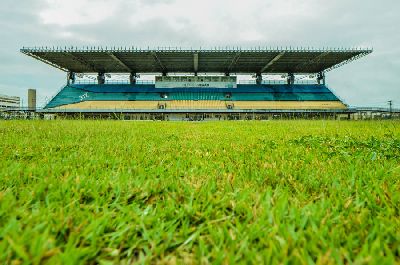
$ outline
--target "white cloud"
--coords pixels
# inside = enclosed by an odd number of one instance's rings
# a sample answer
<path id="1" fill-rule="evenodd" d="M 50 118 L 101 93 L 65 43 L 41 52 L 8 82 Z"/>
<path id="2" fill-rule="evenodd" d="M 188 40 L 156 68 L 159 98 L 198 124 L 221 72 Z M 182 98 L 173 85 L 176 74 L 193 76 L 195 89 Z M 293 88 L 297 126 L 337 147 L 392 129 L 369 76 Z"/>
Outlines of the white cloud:
<path id="1" fill-rule="evenodd" d="M 46 0 L 46 6 L 40 11 L 39 16 L 44 24 L 50 24 L 62 26 L 80 25 L 87 24 L 94 24 L 105 20 L 110 17 L 114 16 L 118 6 L 119 6 L 119 1 L 115 0 L 112 2 L 105 0 L 67 0 L 69 1 L 61 0 Z"/>
<path id="2" fill-rule="evenodd" d="M 19 47 L 31 45 L 60 46 L 92 46 L 96 45 L 109 46 L 120 45 L 148 47 L 167 46 L 199 47 L 230 46 L 255 47 L 262 46 L 349 47 L 362 45 L 374 48 L 374 54 L 328 73 L 328 83 L 343 98 L 350 104 L 362 104 L 366 102 L 383 102 L 388 99 L 392 99 L 400 105 L 400 81 L 397 77 L 400 67 L 400 51 L 398 44 L 400 40 L 400 19 L 398 15 L 400 4 L 398 0 L 375 1 L 371 0 L 280 0 L 204 0 L 200 1 L 188 0 L 21 0 L 3 0 L 0 9 L 0 24 L 3 29 L 0 45 L 0 78 L 1 82 L 0 93 L 8 87 L 11 94 L 24 95 L 27 87 L 39 87 L 38 94 L 52 95 L 64 80 L 64 74 L 46 65 L 18 53 Z"/>
<path id="3" fill-rule="evenodd" d="M 74 0 L 67 1 L 61 0 L 46 0 L 44 8 L 39 12 L 42 23 L 65 27 L 100 23 L 109 19 L 119 22 L 119 26 L 128 28 L 137 26 L 146 27 L 146 22 L 157 20 L 162 20 L 177 31 L 187 29 L 194 35 L 200 36 L 207 42 L 222 43 L 226 41 L 246 42 L 251 41 L 266 41 L 274 38 L 278 35 L 285 39 L 286 33 L 293 30 L 305 22 L 312 20 L 324 15 L 323 12 L 327 10 L 315 0 L 307 0 L 303 1 L 289 0 L 284 1 L 260 0 L 235 1 L 223 0 L 218 1 L 212 0 L 195 1 L 191 0 L 159 1 L 148 1 L 144 0 L 128 1 L 118 0 L 114 1 Z"/>

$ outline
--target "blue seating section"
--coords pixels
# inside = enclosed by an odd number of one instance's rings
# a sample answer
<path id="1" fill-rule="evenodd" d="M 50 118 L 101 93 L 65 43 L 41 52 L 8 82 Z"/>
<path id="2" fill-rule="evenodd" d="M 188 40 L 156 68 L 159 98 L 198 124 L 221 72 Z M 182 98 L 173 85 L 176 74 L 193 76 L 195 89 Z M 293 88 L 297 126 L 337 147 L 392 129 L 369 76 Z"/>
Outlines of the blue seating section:
<path id="1" fill-rule="evenodd" d="M 207 92 L 230 93 L 308 93 L 332 93 L 325 85 L 269 85 L 265 84 L 261 85 L 244 85 L 238 84 L 236 88 L 201 88 L 197 87 L 175 88 L 156 88 L 154 84 L 146 85 L 140 84 L 136 85 L 122 84 L 89 85 L 80 85 L 71 85 L 72 87 L 90 92 L 103 93 L 141 93 L 139 92 L 148 93 L 164 93 L 181 92 L 185 93 L 192 92 L 196 93 L 203 92 L 201 93 Z"/>
<path id="2" fill-rule="evenodd" d="M 236 88 L 157 88 L 153 85 L 128 85 L 124 84 L 112 85 L 67 85 L 46 105 L 46 109 L 90 100 L 95 101 L 158 101 L 181 100 L 208 100 L 251 101 L 340 101 L 325 85 L 240 85 Z"/>

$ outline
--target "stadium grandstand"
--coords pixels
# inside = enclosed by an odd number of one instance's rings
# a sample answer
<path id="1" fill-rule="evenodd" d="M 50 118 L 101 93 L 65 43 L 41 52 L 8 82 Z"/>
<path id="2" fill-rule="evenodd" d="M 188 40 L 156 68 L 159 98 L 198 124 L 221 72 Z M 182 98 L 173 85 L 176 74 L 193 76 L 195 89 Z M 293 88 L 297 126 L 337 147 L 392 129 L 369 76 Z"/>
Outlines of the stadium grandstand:
<path id="1" fill-rule="evenodd" d="M 176 48 L 172 49 L 104 48 L 98 47 L 79 49 L 74 47 L 66 48 L 22 48 L 21 52 L 67 73 L 67 84 L 48 102 L 41 112 L 62 115 L 84 114 L 89 115 L 105 115 L 113 113 L 123 114 L 132 119 L 267 119 L 275 115 L 314 116 L 320 115 L 336 117 L 350 113 L 347 105 L 337 97 L 325 83 L 325 76 L 327 72 L 371 53 L 372 49 L 306 49 L 302 48 L 278 49 L 201 49 L 192 50 Z M 249 81 L 238 80 L 243 75 L 250 75 L 254 78 Z M 153 76 L 153 80 L 140 79 L 144 76 Z M 120 80 L 112 80 L 112 76 L 120 76 Z"/>

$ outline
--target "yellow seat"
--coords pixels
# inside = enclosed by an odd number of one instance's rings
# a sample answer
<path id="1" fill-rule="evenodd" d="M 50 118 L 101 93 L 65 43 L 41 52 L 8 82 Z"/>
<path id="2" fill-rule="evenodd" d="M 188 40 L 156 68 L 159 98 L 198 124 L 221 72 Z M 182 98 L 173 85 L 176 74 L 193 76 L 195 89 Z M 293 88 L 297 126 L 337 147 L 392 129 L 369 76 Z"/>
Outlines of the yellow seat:
<path id="1" fill-rule="evenodd" d="M 108 110 L 108 109 L 112 110 L 119 109 L 158 109 L 158 106 L 159 102 L 157 101 L 84 101 L 82 102 L 65 105 L 55 108 L 56 109 L 103 109 Z"/>
<path id="2" fill-rule="evenodd" d="M 346 109 L 346 106 L 342 102 L 338 101 L 234 101 L 234 109 Z"/>
<path id="3" fill-rule="evenodd" d="M 167 109 L 226 109 L 226 106 L 224 101 L 214 100 L 197 100 L 199 101 L 191 100 L 174 100 L 172 101 L 168 101 L 167 104 Z"/>
<path id="4" fill-rule="evenodd" d="M 55 108 L 58 109 L 97 109 L 109 110 L 132 109 L 139 109 L 148 110 L 158 109 L 161 104 L 166 106 L 166 109 L 170 110 L 179 109 L 227 109 L 227 105 L 229 104 L 233 105 L 233 109 L 313 109 L 346 109 L 346 107 L 341 101 L 231 101 L 227 102 L 218 100 L 201 100 L 197 101 L 193 100 L 174 100 L 170 101 L 85 101 L 77 103 L 65 105 Z"/>

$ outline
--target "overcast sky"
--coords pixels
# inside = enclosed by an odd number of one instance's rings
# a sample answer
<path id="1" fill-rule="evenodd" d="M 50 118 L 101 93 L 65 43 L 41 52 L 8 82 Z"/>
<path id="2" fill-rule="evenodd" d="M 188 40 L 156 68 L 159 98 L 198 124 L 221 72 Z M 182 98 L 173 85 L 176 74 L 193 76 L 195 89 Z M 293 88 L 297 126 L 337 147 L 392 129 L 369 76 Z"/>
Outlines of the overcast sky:
<path id="1" fill-rule="evenodd" d="M 400 0 L 394 0 L 248 0 L 244 1 L 228 0 L 204 0 L 200 1 L 184 0 L 115 0 L 111 1 L 77 0 L 1 0 L 0 13 L 0 94 L 21 96 L 26 103 L 27 88 L 36 88 L 41 104 L 45 98 L 53 96 L 66 81 L 65 73 L 44 64 L 20 53 L 19 49 L 23 46 L 84 46 L 88 45 L 156 47 L 161 46 L 204 47 L 227 46 L 255 47 L 262 46 L 345 47 L 374 47 L 374 52 L 366 57 L 328 73 L 327 82 L 330 88 L 347 103 L 353 106 L 387 106 L 387 100 L 393 100 L 396 107 L 400 107 Z"/>

